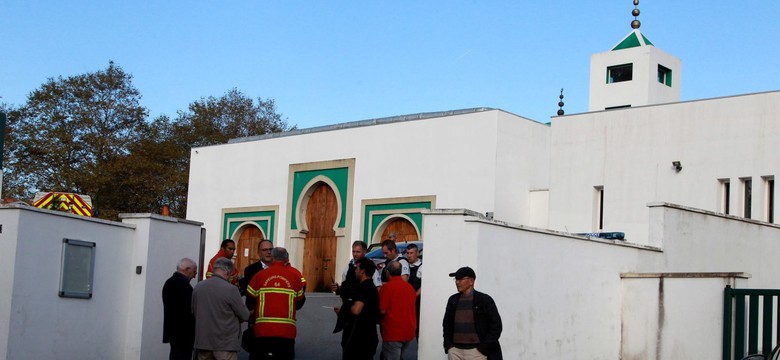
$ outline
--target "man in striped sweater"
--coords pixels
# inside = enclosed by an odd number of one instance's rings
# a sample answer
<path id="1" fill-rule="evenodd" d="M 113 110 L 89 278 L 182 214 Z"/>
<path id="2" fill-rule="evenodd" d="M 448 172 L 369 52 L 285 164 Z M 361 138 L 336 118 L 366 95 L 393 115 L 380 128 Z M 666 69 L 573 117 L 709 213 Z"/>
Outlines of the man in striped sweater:
<path id="1" fill-rule="evenodd" d="M 502 323 L 495 301 L 488 295 L 474 290 L 475 272 L 469 267 L 462 267 L 448 276 L 454 277 L 458 293 L 451 296 L 448 300 L 443 321 L 444 350 L 448 355 L 448 360 L 474 359 L 501 360 L 502 354 L 499 339 L 502 329 Z"/>

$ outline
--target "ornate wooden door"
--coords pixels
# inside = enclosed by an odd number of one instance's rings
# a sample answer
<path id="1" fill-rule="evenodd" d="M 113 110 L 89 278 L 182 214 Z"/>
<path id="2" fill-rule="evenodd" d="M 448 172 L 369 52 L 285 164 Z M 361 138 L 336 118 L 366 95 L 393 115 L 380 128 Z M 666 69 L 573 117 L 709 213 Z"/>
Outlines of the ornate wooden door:
<path id="1" fill-rule="evenodd" d="M 389 222 L 387 226 L 384 230 L 381 239 L 382 240 L 388 239 L 390 233 L 396 233 L 396 242 L 413 241 L 419 240 L 419 236 L 414 226 L 407 219 L 403 218 L 395 218 Z"/>
<path id="2" fill-rule="evenodd" d="M 259 260 L 258 247 L 259 242 L 263 240 L 262 232 L 257 228 L 253 226 L 246 226 L 243 227 L 236 245 L 235 264 L 236 268 L 241 276 L 243 276 L 244 270 L 247 266 Z"/>
<path id="3" fill-rule="evenodd" d="M 328 185 L 320 184 L 314 191 L 309 200 L 306 209 L 306 222 L 308 229 L 304 242 L 304 257 L 303 274 L 307 281 L 307 292 L 324 292 L 329 291 L 329 285 L 335 280 L 335 260 L 337 239 L 334 228 L 337 219 L 338 209 L 335 193 Z"/>

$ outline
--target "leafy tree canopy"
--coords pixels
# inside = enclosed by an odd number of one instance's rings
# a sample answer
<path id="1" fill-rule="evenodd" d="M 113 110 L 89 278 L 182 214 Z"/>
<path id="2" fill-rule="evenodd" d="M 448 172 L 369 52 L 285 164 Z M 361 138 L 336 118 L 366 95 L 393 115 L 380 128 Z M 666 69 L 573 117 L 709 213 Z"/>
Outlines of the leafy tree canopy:
<path id="1" fill-rule="evenodd" d="M 256 102 L 235 88 L 218 98 L 213 97 L 203 98 L 190 104 L 187 111 L 179 111 L 174 126 L 174 133 L 188 146 L 194 147 L 225 143 L 230 139 L 291 130 L 277 110 L 274 100 L 258 98 Z"/>
<path id="2" fill-rule="evenodd" d="M 192 102 L 186 111 L 179 111 L 173 120 L 164 115 L 148 122 L 148 111 L 140 105 L 140 92 L 132 85 L 132 76 L 110 61 L 106 69 L 75 76 L 51 78 L 28 95 L 27 102 L 19 108 L 0 103 L 0 110 L 7 113 L 4 172 L 4 196 L 31 200 L 37 191 L 61 191 L 90 195 L 100 218 L 115 219 L 122 212 L 159 212 L 163 205 L 170 206 L 172 216 L 185 217 L 190 147 L 225 143 L 228 139 L 291 130 L 277 110 L 273 100 L 258 98 L 256 102 L 235 88 L 219 98 L 209 97 Z"/>

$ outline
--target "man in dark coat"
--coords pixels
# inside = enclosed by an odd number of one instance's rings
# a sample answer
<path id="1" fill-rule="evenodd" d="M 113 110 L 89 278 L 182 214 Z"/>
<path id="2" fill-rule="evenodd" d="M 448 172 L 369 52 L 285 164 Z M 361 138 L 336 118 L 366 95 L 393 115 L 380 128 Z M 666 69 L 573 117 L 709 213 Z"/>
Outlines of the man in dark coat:
<path id="1" fill-rule="evenodd" d="M 164 308 L 163 343 L 170 343 L 170 349 L 169 360 L 191 360 L 195 334 L 194 316 L 191 311 L 191 301 L 193 289 L 189 282 L 197 275 L 197 264 L 189 258 L 183 258 L 178 262 L 176 271 L 165 283 L 162 290 L 162 297 Z"/>
<path id="2" fill-rule="evenodd" d="M 495 301 L 488 295 L 474 290 L 475 272 L 469 267 L 463 267 L 448 275 L 455 278 L 458 293 L 451 296 L 448 300 L 443 321 L 444 352 L 448 354 L 449 359 L 459 359 L 463 358 L 476 359 L 501 360 L 502 354 L 499 339 L 502 329 L 502 322 Z"/>

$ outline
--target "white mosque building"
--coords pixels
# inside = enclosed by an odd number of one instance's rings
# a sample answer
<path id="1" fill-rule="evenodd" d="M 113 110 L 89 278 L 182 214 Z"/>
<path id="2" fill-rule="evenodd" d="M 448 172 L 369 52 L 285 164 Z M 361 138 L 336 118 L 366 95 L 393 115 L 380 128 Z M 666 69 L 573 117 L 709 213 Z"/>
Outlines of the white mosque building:
<path id="1" fill-rule="evenodd" d="M 227 144 L 192 149 L 187 218 L 205 224 L 207 258 L 216 252 L 222 239 L 234 239 L 238 246 L 236 261 L 240 269 L 257 259 L 256 243 L 263 238 L 290 249 L 292 261 L 307 277 L 310 291 L 321 291 L 336 278 L 351 257 L 350 245 L 355 239 L 376 244 L 395 231 L 398 241 L 421 240 L 425 243 L 425 273 L 419 354 L 420 359 L 441 359 L 441 320 L 447 296 L 455 291 L 447 274 L 460 266 L 471 265 L 478 275 L 477 288 L 495 297 L 504 320 L 504 358 L 609 359 L 694 359 L 731 358 L 775 346 L 777 310 L 761 317 L 762 330 L 748 331 L 755 322 L 739 315 L 769 301 L 766 297 L 744 306 L 737 297 L 725 301 L 724 288 L 780 288 L 780 262 L 773 260 L 780 251 L 780 228 L 776 213 L 775 177 L 780 173 L 780 90 L 680 102 L 681 61 L 655 46 L 634 22 L 632 31 L 608 51 L 591 56 L 589 112 L 556 116 L 547 125 L 500 109 L 476 108 L 379 118 L 234 140 Z"/>

